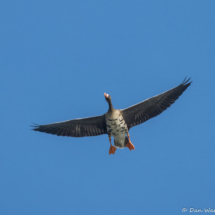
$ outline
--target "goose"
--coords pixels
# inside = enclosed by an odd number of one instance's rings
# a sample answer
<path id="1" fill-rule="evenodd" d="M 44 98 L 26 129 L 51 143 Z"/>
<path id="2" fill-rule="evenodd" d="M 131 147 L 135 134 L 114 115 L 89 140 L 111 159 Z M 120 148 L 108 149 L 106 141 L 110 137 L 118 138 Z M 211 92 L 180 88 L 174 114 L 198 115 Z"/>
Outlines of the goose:
<path id="1" fill-rule="evenodd" d="M 84 118 L 70 120 L 61 122 L 42 125 L 33 125 L 34 128 L 31 130 L 43 132 L 59 136 L 81 137 L 90 136 L 95 136 L 99 135 L 108 134 L 110 145 L 109 154 L 115 154 L 116 148 L 123 148 L 127 147 L 131 150 L 135 148 L 130 139 L 129 130 L 133 127 L 140 124 L 145 122 L 150 119 L 160 114 L 174 103 L 185 90 L 189 87 L 192 81 L 185 78 L 181 84 L 163 93 L 145 100 L 139 103 L 129 107 L 125 109 L 114 109 L 112 104 L 112 100 L 110 94 L 104 93 L 105 100 L 106 100 L 109 106 L 108 111 L 104 114 L 99 116 Z M 111 142 L 111 141 L 111 137 L 114 137 L 114 147 Z"/>

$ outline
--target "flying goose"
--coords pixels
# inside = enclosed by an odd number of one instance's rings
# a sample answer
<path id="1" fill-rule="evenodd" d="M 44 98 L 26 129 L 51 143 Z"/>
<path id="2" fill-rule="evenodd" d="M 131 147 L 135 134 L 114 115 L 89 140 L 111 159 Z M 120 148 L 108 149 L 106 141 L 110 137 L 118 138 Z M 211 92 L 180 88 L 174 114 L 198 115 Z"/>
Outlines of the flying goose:
<path id="1" fill-rule="evenodd" d="M 130 138 L 128 131 L 134 126 L 138 125 L 158 115 L 171 106 L 188 87 L 193 82 L 190 82 L 190 77 L 187 81 L 186 77 L 181 84 L 176 87 L 156 96 L 152 97 L 137 104 L 122 110 L 114 109 L 112 104 L 111 95 L 104 93 L 105 98 L 109 106 L 108 112 L 100 116 L 70 120 L 61 122 L 43 125 L 34 125 L 32 130 L 37 131 L 44 132 L 60 136 L 82 137 L 87 136 L 95 136 L 104 134 L 108 134 L 110 145 L 109 154 L 114 154 L 117 148 L 123 148 L 128 147 L 130 150 L 135 149 L 134 145 L 131 143 Z M 114 147 L 111 143 L 111 136 L 115 137 L 114 138 Z"/>

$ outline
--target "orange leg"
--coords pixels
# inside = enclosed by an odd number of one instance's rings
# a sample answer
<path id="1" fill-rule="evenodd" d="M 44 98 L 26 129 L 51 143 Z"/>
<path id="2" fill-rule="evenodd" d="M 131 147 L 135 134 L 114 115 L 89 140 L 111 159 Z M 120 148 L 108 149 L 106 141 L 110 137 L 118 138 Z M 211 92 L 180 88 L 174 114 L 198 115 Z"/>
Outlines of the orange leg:
<path id="1" fill-rule="evenodd" d="M 128 138 L 128 142 L 126 146 L 131 150 L 133 149 L 134 151 L 135 148 L 133 144 L 131 143 L 129 134 L 127 134 Z"/>
<path id="2" fill-rule="evenodd" d="M 110 145 L 109 154 L 110 156 L 110 154 L 114 154 L 116 150 L 116 147 L 112 146 L 111 141 L 111 136 L 109 136 Z"/>

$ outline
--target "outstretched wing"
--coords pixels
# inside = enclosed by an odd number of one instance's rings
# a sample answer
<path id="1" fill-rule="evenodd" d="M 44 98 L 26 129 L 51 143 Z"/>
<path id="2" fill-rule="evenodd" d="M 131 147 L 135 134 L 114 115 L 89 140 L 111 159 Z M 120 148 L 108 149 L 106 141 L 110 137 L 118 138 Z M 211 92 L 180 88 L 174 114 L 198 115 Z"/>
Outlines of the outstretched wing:
<path id="1" fill-rule="evenodd" d="M 37 125 L 33 126 L 35 128 L 31 129 L 35 131 L 45 132 L 51 134 L 53 134 L 59 136 L 83 137 L 86 136 L 95 136 L 105 134 L 107 134 L 105 119 L 105 115 L 101 115 L 101 116 L 92 117 L 79 119 L 70 120 L 57 123 L 48 124 L 44 125 Z"/>
<path id="2" fill-rule="evenodd" d="M 122 110 L 121 111 L 129 130 L 132 127 L 142 123 L 160 114 L 161 113 L 173 104 L 192 82 L 189 82 L 190 79 L 186 80 L 186 77 L 183 82 L 181 84 L 174 88 L 154 97 L 148 99 L 142 102 Z"/>

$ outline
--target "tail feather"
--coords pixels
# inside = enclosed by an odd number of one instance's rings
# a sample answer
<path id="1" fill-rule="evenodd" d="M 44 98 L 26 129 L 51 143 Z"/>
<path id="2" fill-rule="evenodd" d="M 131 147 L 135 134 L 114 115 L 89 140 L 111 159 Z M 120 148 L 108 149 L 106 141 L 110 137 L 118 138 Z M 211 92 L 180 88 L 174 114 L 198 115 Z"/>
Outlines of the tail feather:
<path id="1" fill-rule="evenodd" d="M 125 148 L 128 142 L 128 138 L 126 135 L 124 143 L 121 142 L 116 140 L 115 138 L 114 140 L 114 146 L 118 148 Z"/>

